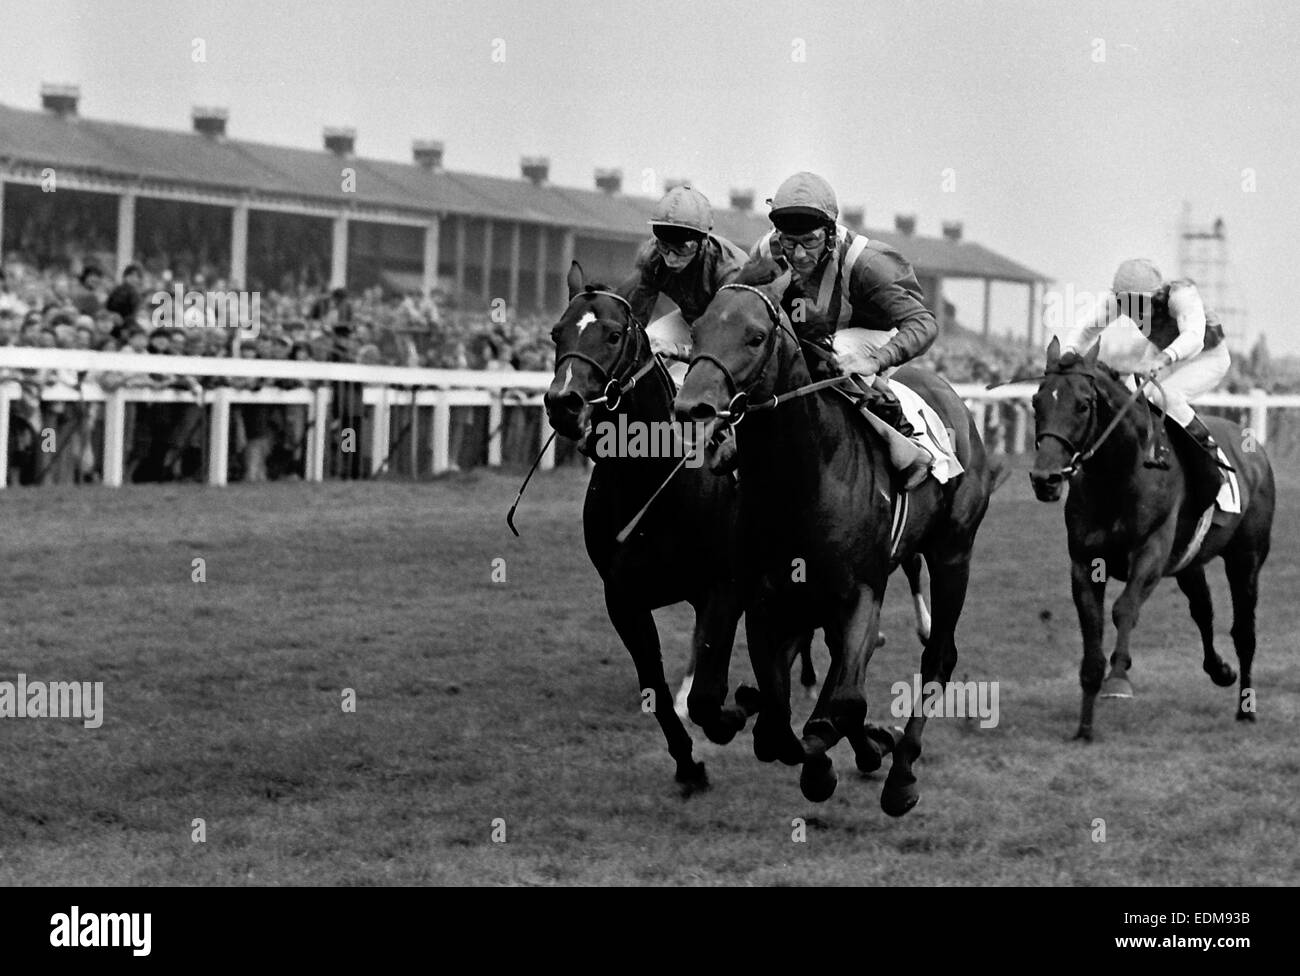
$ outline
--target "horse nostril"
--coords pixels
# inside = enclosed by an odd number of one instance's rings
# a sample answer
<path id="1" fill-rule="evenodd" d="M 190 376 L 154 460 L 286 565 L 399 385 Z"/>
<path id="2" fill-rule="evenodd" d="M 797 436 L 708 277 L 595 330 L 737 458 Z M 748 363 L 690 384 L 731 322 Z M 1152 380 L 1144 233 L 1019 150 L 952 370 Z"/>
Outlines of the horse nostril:
<path id="1" fill-rule="evenodd" d="M 575 391 L 570 391 L 548 398 L 554 411 L 562 411 L 569 414 L 577 414 L 584 405 L 583 397 Z"/>
<path id="2" fill-rule="evenodd" d="M 701 402 L 692 406 L 689 411 L 689 418 L 695 421 L 702 422 L 714 419 L 717 415 L 717 409 L 709 403 Z"/>

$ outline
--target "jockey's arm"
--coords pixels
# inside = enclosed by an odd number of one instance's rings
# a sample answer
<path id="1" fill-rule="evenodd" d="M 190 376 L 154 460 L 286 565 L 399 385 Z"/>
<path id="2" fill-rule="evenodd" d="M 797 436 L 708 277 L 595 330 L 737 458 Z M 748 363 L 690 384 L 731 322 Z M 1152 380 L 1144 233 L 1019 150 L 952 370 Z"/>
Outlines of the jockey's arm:
<path id="1" fill-rule="evenodd" d="M 1085 354 L 1099 338 L 1103 331 L 1116 319 L 1118 303 L 1109 291 L 1102 300 L 1098 301 L 1093 309 L 1078 320 L 1065 335 L 1061 349 L 1062 354 L 1073 352 L 1078 355 Z"/>
<path id="2" fill-rule="evenodd" d="M 635 270 L 626 282 L 617 290 L 622 294 L 626 295 L 636 320 L 644 325 L 648 322 L 660 294 L 660 288 L 656 278 L 656 271 L 652 262 L 655 252 L 654 240 L 648 240 L 638 250 L 635 262 Z"/>
<path id="3" fill-rule="evenodd" d="M 885 331 L 896 329 L 896 334 L 868 357 L 879 363 L 880 372 L 905 363 L 925 353 L 938 337 L 938 327 L 933 314 L 923 303 L 921 289 L 910 266 L 903 259 L 887 254 L 878 254 L 861 267 L 852 270 L 850 298 L 855 310 L 866 306 L 870 318 L 879 323 L 873 327 Z"/>
<path id="4" fill-rule="evenodd" d="M 1179 326 L 1179 335 L 1162 353 L 1172 363 L 1191 358 L 1203 350 L 1207 322 L 1204 306 L 1198 291 L 1193 285 L 1173 289 L 1169 298 L 1169 312 Z"/>

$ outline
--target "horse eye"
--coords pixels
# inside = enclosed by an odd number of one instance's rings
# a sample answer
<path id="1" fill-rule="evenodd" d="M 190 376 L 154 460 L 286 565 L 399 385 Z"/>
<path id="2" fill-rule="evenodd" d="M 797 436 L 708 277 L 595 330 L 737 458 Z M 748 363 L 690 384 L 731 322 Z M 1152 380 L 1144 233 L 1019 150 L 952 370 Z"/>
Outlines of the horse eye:
<path id="1" fill-rule="evenodd" d="M 622 332 L 617 330 L 611 332 L 606 340 L 611 344 L 616 344 L 622 339 Z"/>
<path id="2" fill-rule="evenodd" d="M 1086 413 L 1090 409 L 1091 405 L 1088 401 L 1082 401 L 1076 404 L 1076 412 L 1081 413 Z"/>
<path id="3" fill-rule="evenodd" d="M 765 337 L 763 333 L 759 332 L 752 332 L 747 335 L 745 342 L 747 346 L 756 347 L 763 344 Z"/>

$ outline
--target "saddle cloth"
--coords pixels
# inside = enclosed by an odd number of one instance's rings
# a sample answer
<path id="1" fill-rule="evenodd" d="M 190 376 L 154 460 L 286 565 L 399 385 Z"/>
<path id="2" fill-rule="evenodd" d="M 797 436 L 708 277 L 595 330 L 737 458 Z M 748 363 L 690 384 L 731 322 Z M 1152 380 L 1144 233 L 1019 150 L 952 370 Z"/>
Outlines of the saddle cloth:
<path id="1" fill-rule="evenodd" d="M 1216 498 L 1216 506 L 1225 513 L 1236 514 L 1241 514 L 1241 496 L 1240 485 L 1237 472 L 1224 470 L 1225 480 Z M 1218 458 L 1225 465 L 1232 464 L 1220 446 L 1218 452 Z"/>
<path id="2" fill-rule="evenodd" d="M 906 386 L 895 377 L 891 377 L 888 382 L 890 388 L 898 398 L 905 417 L 916 432 L 916 441 L 932 455 L 931 475 L 941 485 L 961 474 L 964 470 L 954 451 L 946 427 L 937 412 L 915 392 Z"/>

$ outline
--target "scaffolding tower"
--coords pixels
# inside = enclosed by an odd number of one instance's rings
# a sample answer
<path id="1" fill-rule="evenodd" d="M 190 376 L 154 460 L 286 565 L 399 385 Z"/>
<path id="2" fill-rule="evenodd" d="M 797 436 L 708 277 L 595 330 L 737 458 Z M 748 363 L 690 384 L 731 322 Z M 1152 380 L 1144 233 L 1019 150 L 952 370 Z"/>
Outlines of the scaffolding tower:
<path id="1" fill-rule="evenodd" d="M 1191 204 L 1185 201 L 1179 223 L 1179 276 L 1195 282 L 1207 308 L 1217 312 L 1222 323 L 1229 350 L 1235 355 L 1248 355 L 1253 348 L 1257 337 L 1250 325 L 1248 314 L 1236 284 L 1223 220 L 1220 216 L 1210 225 L 1193 223 Z"/>

